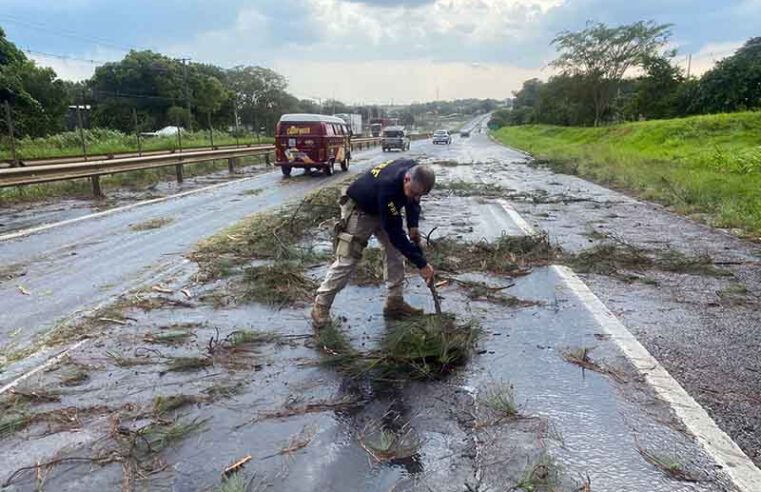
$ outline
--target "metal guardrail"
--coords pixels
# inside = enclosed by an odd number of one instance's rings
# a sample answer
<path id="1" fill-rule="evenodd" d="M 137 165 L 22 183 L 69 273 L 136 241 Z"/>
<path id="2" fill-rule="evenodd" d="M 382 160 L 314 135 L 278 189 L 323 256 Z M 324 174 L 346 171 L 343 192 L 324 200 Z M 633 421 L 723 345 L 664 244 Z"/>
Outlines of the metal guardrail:
<path id="1" fill-rule="evenodd" d="M 32 166 L 47 165 L 64 164 L 81 162 L 85 160 L 91 161 L 153 156 L 154 155 L 174 154 L 209 150 L 251 149 L 253 149 L 274 145 L 270 143 L 242 143 L 240 144 L 233 144 L 209 146 L 189 147 L 169 149 L 133 151 L 111 153 L 95 154 L 88 154 L 87 159 L 80 155 L 56 157 L 32 158 L 22 160 L 24 166 Z M 7 167 L 11 167 L 12 160 L 6 160 Z"/>
<path id="2" fill-rule="evenodd" d="M 39 164 L 22 167 L 0 169 L 0 187 L 19 186 L 77 179 L 90 178 L 94 195 L 98 197 L 103 196 L 99 180 L 100 176 L 175 165 L 177 182 L 183 182 L 183 165 L 227 159 L 229 172 L 233 174 L 240 158 L 261 155 L 265 156 L 265 162 L 269 164 L 271 155 L 275 149 L 274 144 L 258 145 L 259 146 L 227 148 L 215 150 L 186 151 L 182 152 L 165 152 L 149 155 L 91 160 L 81 160 L 72 162 Z M 378 145 L 381 139 L 373 137 L 352 139 L 352 150 L 367 148 Z"/>

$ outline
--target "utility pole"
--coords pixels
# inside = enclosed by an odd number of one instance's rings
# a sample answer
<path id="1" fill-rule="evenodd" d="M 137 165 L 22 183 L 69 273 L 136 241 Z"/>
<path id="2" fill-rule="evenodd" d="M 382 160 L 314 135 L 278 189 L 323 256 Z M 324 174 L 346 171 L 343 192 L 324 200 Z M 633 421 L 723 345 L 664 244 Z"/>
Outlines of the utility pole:
<path id="1" fill-rule="evenodd" d="M 187 117 L 188 131 L 192 133 L 192 119 L 191 108 L 190 95 L 188 83 L 188 62 L 191 60 L 188 58 L 182 58 L 181 61 L 183 64 L 183 75 L 184 89 L 186 105 Z"/>
<path id="2" fill-rule="evenodd" d="M 689 53 L 688 58 L 687 75 L 687 79 L 691 78 L 690 77 L 691 69 L 691 61 L 692 55 L 690 54 Z"/>
<path id="3" fill-rule="evenodd" d="M 10 140 L 12 160 L 11 165 L 13 167 L 18 167 L 19 163 L 15 144 L 15 140 L 14 129 L 11 111 L 10 106 L 7 100 L 4 103 L 5 110 L 5 114 L 8 130 Z"/>
<path id="4" fill-rule="evenodd" d="M 87 161 L 88 159 L 86 143 L 83 126 L 83 120 L 81 114 L 81 108 L 84 104 L 85 98 L 84 91 L 82 91 L 81 96 L 81 102 L 77 106 L 77 115 L 80 137 L 83 153 L 84 160 Z"/>
<path id="5" fill-rule="evenodd" d="M 135 131 L 137 142 L 138 152 L 138 156 L 142 156 L 141 141 L 139 129 L 138 120 L 137 114 L 135 108 L 132 108 L 133 124 L 134 122 Z"/>

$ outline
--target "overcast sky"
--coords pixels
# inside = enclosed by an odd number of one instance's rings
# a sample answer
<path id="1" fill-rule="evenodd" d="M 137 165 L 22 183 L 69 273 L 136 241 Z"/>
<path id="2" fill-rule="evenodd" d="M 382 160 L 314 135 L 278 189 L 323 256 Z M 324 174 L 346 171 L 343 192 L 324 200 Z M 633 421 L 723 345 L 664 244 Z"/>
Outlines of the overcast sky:
<path id="1" fill-rule="evenodd" d="M 582 29 L 589 18 L 613 25 L 649 19 L 674 25 L 672 42 L 683 65 L 689 52 L 693 55 L 692 72 L 702 72 L 718 59 L 728 55 L 750 37 L 761 35 L 761 0 L 296 0 L 0 0 L 0 23 L 9 38 L 41 64 L 53 67 L 62 78 L 79 79 L 91 76 L 97 62 L 120 59 L 129 48 L 150 49 L 169 55 L 229 67 L 239 64 L 271 67 L 289 78 L 291 92 L 302 98 L 337 98 L 346 102 L 395 103 L 473 97 L 506 98 L 528 77 L 548 78 L 547 64 L 555 54 L 549 42 L 558 31 Z"/>

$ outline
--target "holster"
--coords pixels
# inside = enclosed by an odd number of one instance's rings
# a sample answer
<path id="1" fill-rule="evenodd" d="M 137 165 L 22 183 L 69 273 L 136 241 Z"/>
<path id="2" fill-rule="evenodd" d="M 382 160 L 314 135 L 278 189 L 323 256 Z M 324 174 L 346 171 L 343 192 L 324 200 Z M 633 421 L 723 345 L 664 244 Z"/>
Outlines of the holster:
<path id="1" fill-rule="evenodd" d="M 351 215 L 355 212 L 356 204 L 344 191 L 338 201 L 340 208 L 340 219 L 334 224 L 333 244 L 336 257 L 342 257 L 352 256 L 356 258 L 361 258 L 363 249 L 366 245 L 357 240 L 352 234 L 346 232 Z"/>

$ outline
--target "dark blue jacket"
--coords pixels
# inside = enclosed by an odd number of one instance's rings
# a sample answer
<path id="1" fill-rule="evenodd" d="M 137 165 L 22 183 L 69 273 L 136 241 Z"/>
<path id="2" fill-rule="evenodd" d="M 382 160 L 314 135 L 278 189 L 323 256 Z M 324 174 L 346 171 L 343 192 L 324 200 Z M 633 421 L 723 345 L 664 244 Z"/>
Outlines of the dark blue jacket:
<path id="1" fill-rule="evenodd" d="M 403 185 L 406 172 L 417 164 L 415 160 L 401 159 L 395 161 L 382 163 L 362 175 L 350 185 L 347 191 L 347 195 L 356 202 L 357 207 L 365 213 L 376 216 L 380 216 L 382 226 L 387 234 L 392 245 L 397 249 L 418 268 L 426 267 L 427 263 L 422 251 L 417 245 L 410 241 L 403 229 L 401 211 L 404 207 L 408 229 L 418 227 L 420 208 L 419 204 L 413 200 L 408 200 L 404 192 Z"/>

